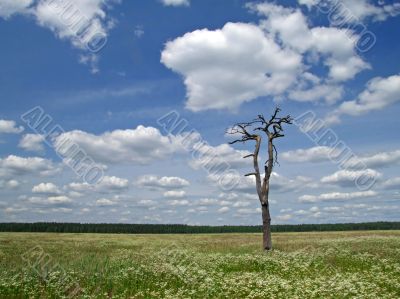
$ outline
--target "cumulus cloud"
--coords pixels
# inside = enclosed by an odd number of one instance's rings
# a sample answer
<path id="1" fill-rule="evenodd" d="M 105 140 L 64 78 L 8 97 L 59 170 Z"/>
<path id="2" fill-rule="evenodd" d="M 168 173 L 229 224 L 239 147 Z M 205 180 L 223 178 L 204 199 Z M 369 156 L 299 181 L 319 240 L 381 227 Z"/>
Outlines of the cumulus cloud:
<path id="1" fill-rule="evenodd" d="M 17 0 L 19 1 L 13 0 L 0 0 L 0 17 L 7 19 L 13 15 L 17 13 L 28 13 L 29 11 L 28 7 L 29 8 L 34 1 L 35 0 Z"/>
<path id="2" fill-rule="evenodd" d="M 137 206 L 142 207 L 153 207 L 157 205 L 157 202 L 153 200 L 146 199 L 142 199 L 137 202 Z"/>
<path id="3" fill-rule="evenodd" d="M 57 206 L 61 206 L 70 205 L 73 201 L 68 197 L 64 195 L 58 195 L 56 196 L 48 196 L 47 198 L 39 197 L 31 197 L 27 199 L 28 202 L 37 205 L 46 206 L 50 206 L 54 205 Z"/>
<path id="4" fill-rule="evenodd" d="M 325 193 L 318 195 L 303 195 L 299 197 L 299 202 L 306 203 L 311 203 L 325 201 L 342 201 L 356 199 L 371 197 L 378 195 L 378 193 L 374 191 L 370 190 L 366 191 L 363 191 L 346 193 L 336 192 L 329 193 Z"/>
<path id="5" fill-rule="evenodd" d="M 313 52 L 322 56 L 323 62 L 329 69 L 329 78 L 335 81 L 344 81 L 352 78 L 362 70 L 370 68 L 369 64 L 363 61 L 355 52 L 355 42 L 358 38 L 356 34 L 351 34 L 348 30 L 330 27 L 318 27 L 310 28 L 304 15 L 300 9 L 286 8 L 285 7 L 265 2 L 266 3 L 250 4 L 249 8 L 268 18 L 260 24 L 264 29 L 272 34 L 283 43 L 287 46 L 300 53 Z"/>
<path id="6" fill-rule="evenodd" d="M 218 213 L 223 214 L 221 213 L 226 213 L 230 211 L 230 208 L 228 207 L 222 207 L 218 209 L 217 212 Z"/>
<path id="7" fill-rule="evenodd" d="M 308 187 L 309 188 L 313 188 L 317 187 L 317 185 L 312 178 L 303 176 L 297 176 L 293 178 L 288 178 L 279 174 L 275 172 L 274 171 L 271 175 L 270 182 L 271 190 L 284 193 L 285 192 L 295 191 L 299 191 L 300 189 Z"/>
<path id="8" fill-rule="evenodd" d="M 8 180 L 0 180 L 0 186 L 1 188 L 12 189 L 16 189 L 20 186 L 20 182 L 16 180 L 12 179 Z"/>
<path id="9" fill-rule="evenodd" d="M 341 99 L 344 91 L 342 86 L 336 85 L 320 84 L 322 85 L 315 85 L 307 89 L 294 89 L 290 91 L 288 97 L 293 100 L 303 102 L 313 102 L 323 100 L 330 104 L 335 102 Z"/>
<path id="10" fill-rule="evenodd" d="M 272 172 L 270 180 L 270 187 L 273 192 L 279 192 L 283 193 L 293 191 L 297 191 L 303 188 L 307 187 L 311 188 L 315 188 L 317 185 L 312 178 L 307 177 L 303 176 L 297 176 L 293 178 L 288 178 L 279 174 L 275 172 Z M 248 196 L 253 199 L 258 197 L 255 195 L 251 195 L 256 191 L 255 182 L 255 176 L 244 176 L 238 173 L 228 173 L 224 179 L 232 181 L 237 183 L 232 190 L 234 192 L 229 194 L 234 196 L 235 192 L 240 193 L 240 196 Z M 208 175 L 208 180 L 217 185 L 220 179 L 218 175 L 214 175 L 210 174 L 212 175 Z"/>
<path id="11" fill-rule="evenodd" d="M 52 183 L 41 183 L 37 185 L 36 185 L 32 188 L 32 192 L 34 193 L 51 194 L 59 194 L 60 192 L 60 191 L 56 185 Z"/>
<path id="12" fill-rule="evenodd" d="M 189 201 L 187 200 L 183 200 L 173 199 L 175 200 L 170 200 L 168 201 L 168 205 L 173 206 L 187 206 L 189 205 Z"/>
<path id="13" fill-rule="evenodd" d="M 42 152 L 44 149 L 43 143 L 45 139 L 43 135 L 37 134 L 25 134 L 21 139 L 18 146 L 23 149 L 30 151 Z"/>
<path id="14" fill-rule="evenodd" d="M 377 153 L 370 154 L 350 155 L 346 150 L 324 146 L 316 146 L 305 149 L 298 149 L 284 152 L 280 154 L 280 158 L 286 161 L 294 163 L 310 162 L 313 163 L 324 162 L 337 159 L 338 160 L 343 161 L 343 167 L 349 169 L 372 168 L 380 168 L 400 164 L 400 150 L 388 151 L 384 151 Z M 343 158 L 339 156 L 343 154 Z"/>
<path id="15" fill-rule="evenodd" d="M 383 177 L 381 173 L 372 169 L 367 169 L 363 170 L 359 170 L 355 171 L 351 170 L 342 170 L 338 171 L 331 175 L 322 177 L 321 180 L 322 183 L 332 184 L 344 187 L 354 186 L 357 180 L 364 177 L 370 179 L 377 180 Z"/>
<path id="16" fill-rule="evenodd" d="M 136 185 L 147 188 L 152 189 L 178 189 L 186 187 L 190 185 L 190 183 L 186 180 L 182 178 L 178 177 L 169 177 L 165 176 L 161 177 L 153 175 L 146 175 L 139 177 L 136 182 Z"/>
<path id="17" fill-rule="evenodd" d="M 95 189 L 102 190 L 122 190 L 127 188 L 129 184 L 129 182 L 127 179 L 121 178 L 114 176 L 105 176 L 95 185 Z"/>
<path id="18" fill-rule="evenodd" d="M 319 162 L 328 161 L 332 158 L 336 158 L 339 152 L 333 148 L 325 146 L 317 146 L 310 148 L 293 150 L 281 153 L 280 158 L 287 161 L 292 162 L 300 163 L 301 162 Z"/>
<path id="19" fill-rule="evenodd" d="M 106 45 L 109 30 L 115 25 L 115 21 L 107 13 L 107 9 L 110 8 L 113 4 L 121 2 L 120 0 L 71 0 L 66 3 L 62 1 L 36 0 L 20 0 L 16 1 L 10 0 L 0 0 L 0 17 L 7 19 L 16 14 L 21 14 L 36 20 L 37 24 L 52 31 L 56 37 L 64 40 L 68 40 L 74 47 L 83 51 L 87 54 L 81 56 L 81 62 L 90 65 L 92 73 L 96 73 L 98 70 L 97 66 L 98 58 L 97 52 Z"/>
<path id="20" fill-rule="evenodd" d="M 392 166 L 400 164 L 400 150 L 396 150 L 394 151 L 381 152 L 376 154 L 364 155 L 351 158 L 344 163 L 344 167 L 352 168 L 356 169 L 362 167 L 376 168 L 380 168 Z"/>
<path id="21" fill-rule="evenodd" d="M 70 145 L 75 144 L 79 146 L 89 156 L 97 162 L 106 163 L 124 163 L 147 164 L 151 162 L 166 158 L 173 153 L 181 150 L 181 145 L 178 139 L 173 136 L 163 136 L 158 129 L 151 127 L 145 127 L 140 125 L 136 129 L 116 130 L 110 132 L 106 132 L 100 135 L 96 135 L 82 131 L 76 130 L 64 133 L 58 136 L 55 141 L 55 147 L 60 154 L 65 155 L 68 151 Z"/>
<path id="22" fill-rule="evenodd" d="M 169 198 L 181 198 L 185 197 L 186 193 L 184 190 L 172 190 L 164 192 L 163 196 Z"/>
<path id="23" fill-rule="evenodd" d="M 400 189 L 400 177 L 394 177 L 396 178 L 391 178 L 387 180 L 382 183 L 382 187 L 385 189 Z"/>
<path id="24" fill-rule="evenodd" d="M 223 168 L 225 166 L 232 168 L 238 168 L 245 167 L 250 165 L 249 160 L 243 159 L 243 157 L 250 154 L 250 152 L 246 150 L 237 150 L 227 144 L 223 144 L 216 146 L 211 146 L 202 142 L 201 146 L 195 147 L 196 154 L 192 160 L 189 164 L 195 169 L 199 169 L 202 167 L 207 167 L 207 169 L 212 169 L 214 170 L 219 167 Z"/>
<path id="25" fill-rule="evenodd" d="M 190 1 L 188 0 L 161 0 L 163 4 L 163 5 L 168 6 L 188 6 L 190 5 Z"/>
<path id="26" fill-rule="evenodd" d="M 4 158 L 0 158 L 0 177 L 7 177 L 12 176 L 27 175 L 29 174 L 45 176 L 52 175 L 60 170 L 54 165 L 52 161 L 45 159 L 37 157 L 26 157 L 28 158 L 13 155 L 9 155 L 8 157 Z"/>
<path id="27" fill-rule="evenodd" d="M 117 203 L 109 199 L 103 198 L 100 199 L 96 200 L 95 205 L 101 207 L 113 206 Z"/>
<path id="28" fill-rule="evenodd" d="M 20 133 L 25 129 L 21 126 L 17 126 L 16 122 L 12 120 L 6 120 L 0 119 L 0 134 L 3 133 L 11 133 L 18 134 Z"/>
<path id="29" fill-rule="evenodd" d="M 290 214 L 281 214 L 283 215 L 278 215 L 277 218 L 278 220 L 285 221 L 292 219 L 293 216 Z"/>
<path id="30" fill-rule="evenodd" d="M 241 208 L 236 210 L 236 216 L 243 216 L 255 214 L 260 214 L 261 212 L 261 208 Z"/>
<path id="31" fill-rule="evenodd" d="M 213 30 L 205 29 L 190 32 L 167 43 L 161 55 L 161 62 L 169 68 L 183 76 L 187 91 L 186 107 L 193 111 L 212 109 L 236 109 L 242 104 L 262 96 L 269 96 L 277 99 L 286 94 L 291 100 L 306 101 L 316 101 L 323 100 L 329 103 L 337 102 L 343 96 L 343 88 L 338 84 L 351 78 L 371 66 L 356 54 L 355 43 L 360 36 L 345 29 L 330 27 L 309 27 L 307 19 L 300 9 L 295 9 L 264 2 L 247 4 L 247 7 L 256 12 L 263 18 L 259 26 L 245 23 L 227 23 L 220 29 Z M 327 67 L 329 73 L 323 81 L 305 70 L 320 62 Z"/>
<path id="32" fill-rule="evenodd" d="M 322 216 L 322 214 L 319 208 L 320 207 L 314 206 L 306 210 L 302 209 L 294 211 L 290 214 L 286 213 L 288 214 L 280 215 L 284 217 L 287 216 L 288 219 L 285 220 L 288 220 L 290 219 L 294 216 L 296 216 L 296 218 L 300 218 L 303 219 L 311 217 L 314 218 L 318 218 Z"/>
<path id="33" fill-rule="evenodd" d="M 365 90 L 360 93 L 355 100 L 343 102 L 338 108 L 327 116 L 326 120 L 330 123 L 335 123 L 340 122 L 340 116 L 344 114 L 355 116 L 365 114 L 371 111 L 380 110 L 388 106 L 400 101 L 400 75 L 393 75 L 385 78 L 381 77 L 376 77 L 370 80 L 366 85 Z"/>
<path id="34" fill-rule="evenodd" d="M 193 31 L 167 43 L 161 57 L 161 62 L 171 69 L 183 75 L 187 91 L 187 100 L 186 107 L 194 112 L 208 109 L 236 109 L 243 103 L 263 95 L 274 95 L 282 93 L 295 81 L 297 71 L 301 64 L 301 56 L 289 50 L 283 49 L 271 38 L 266 35 L 258 26 L 242 23 L 226 23 L 222 29 L 212 30 L 205 29 Z"/>
<path id="35" fill-rule="evenodd" d="M 70 183 L 67 187 L 69 189 L 76 192 L 98 192 L 105 193 L 120 192 L 128 189 L 129 185 L 129 181 L 126 179 L 114 176 L 104 176 L 100 181 L 95 184 L 89 184 L 85 182 L 81 183 L 77 182 Z"/>
<path id="36" fill-rule="evenodd" d="M 400 3 L 387 4 L 383 2 L 378 1 L 378 6 L 368 0 L 340 0 L 338 1 L 331 1 L 331 10 L 333 13 L 333 18 L 337 19 L 338 17 L 341 22 L 348 23 L 355 23 L 361 21 L 369 20 L 376 21 L 385 21 L 388 17 L 395 16 L 400 14 Z M 305 5 L 310 9 L 322 3 L 326 5 L 326 1 L 316 0 L 298 0 L 299 3 Z"/>
<path id="37" fill-rule="evenodd" d="M 116 0 L 72 0 L 66 5 L 57 1 L 40 0 L 31 5 L 35 1 L 22 0 L 24 1 L 12 1 L 14 4 L 5 4 L 5 13 L 9 15 L 16 13 L 26 14 L 35 18 L 38 24 L 51 30 L 58 38 L 69 40 L 75 47 L 83 49 L 87 48 L 87 43 L 92 42 L 96 42 L 92 39 L 107 35 L 107 31 L 111 28 L 113 23 L 112 19 L 107 16 L 106 9 L 113 3 L 120 2 Z M 6 0 L 1 0 L 2 3 L 11 1 Z M 31 6 L 29 10 L 27 8 Z"/>
<path id="38" fill-rule="evenodd" d="M 234 202 L 232 206 L 236 208 L 241 208 L 246 207 L 252 204 L 248 201 L 237 201 L 235 202 Z"/>

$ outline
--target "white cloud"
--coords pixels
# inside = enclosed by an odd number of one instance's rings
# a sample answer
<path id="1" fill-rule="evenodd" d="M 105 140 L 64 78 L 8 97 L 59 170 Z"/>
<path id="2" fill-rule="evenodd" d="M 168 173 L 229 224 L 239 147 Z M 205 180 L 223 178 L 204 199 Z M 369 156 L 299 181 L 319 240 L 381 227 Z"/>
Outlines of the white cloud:
<path id="1" fill-rule="evenodd" d="M 30 157 L 26 158 L 13 155 L 9 155 L 8 157 L 0 159 L 0 177 L 4 177 L 22 175 L 27 175 L 29 174 L 45 176 L 51 175 L 57 172 L 58 170 L 50 160 L 45 159 L 37 157 Z"/>
<path id="2" fill-rule="evenodd" d="M 40 0 L 36 6 L 33 12 L 39 25 L 50 29 L 59 39 L 67 39 L 77 48 L 85 49 L 88 43 L 97 37 L 102 36 L 107 36 L 107 32 L 114 22 L 107 17 L 106 6 L 118 1 L 110 0 L 74 0 L 70 1 L 68 6 L 60 5 L 53 1 L 52 2 Z"/>
<path id="3" fill-rule="evenodd" d="M 201 206 L 209 206 L 216 205 L 218 202 L 218 200 L 211 198 L 202 198 L 195 202 L 197 203 L 194 204 Z"/>
<path id="4" fill-rule="evenodd" d="M 310 148 L 304 149 L 300 149 L 284 152 L 280 154 L 280 158 L 287 161 L 292 162 L 300 163 L 301 162 L 319 162 L 328 161 L 332 158 L 336 158 L 339 152 L 333 148 L 325 146 L 317 146 Z"/>
<path id="5" fill-rule="evenodd" d="M 331 213 L 338 213 L 343 211 L 343 208 L 341 207 L 331 206 L 333 207 L 324 207 L 323 210 L 324 212 Z"/>
<path id="6" fill-rule="evenodd" d="M 151 127 L 139 126 L 135 129 L 117 130 L 97 135 L 77 130 L 64 133 L 57 137 L 55 144 L 56 149 L 60 154 L 64 155 L 72 144 L 76 144 L 97 162 L 108 163 L 126 163 L 147 164 L 151 162 L 166 158 L 174 152 L 181 150 L 181 145 L 176 137 L 172 136 L 163 136 L 158 129 Z"/>
<path id="7" fill-rule="evenodd" d="M 68 40 L 72 45 L 88 54 L 81 55 L 80 63 L 87 64 L 91 67 L 91 72 L 96 74 L 99 70 L 97 65 L 99 56 L 96 53 L 102 49 L 107 43 L 108 33 L 115 25 L 115 21 L 106 12 L 113 4 L 122 2 L 119 0 L 70 0 L 67 2 L 59 1 L 39 0 L 35 1 L 31 0 L 0 0 L 0 17 L 7 19 L 11 16 L 18 13 L 35 19 L 38 25 L 51 30 L 57 38 L 64 40 Z"/>
<path id="8" fill-rule="evenodd" d="M 285 221 L 292 219 L 293 216 L 290 214 L 285 214 L 281 215 L 278 215 L 277 218 L 278 220 Z"/>
<path id="9" fill-rule="evenodd" d="M 139 177 L 136 182 L 137 186 L 144 187 L 152 189 L 178 189 L 189 186 L 190 184 L 188 181 L 182 178 L 178 177 L 168 177 L 166 176 L 160 177 L 153 175 L 146 175 Z"/>
<path id="10" fill-rule="evenodd" d="M 70 183 L 67 187 L 72 190 L 76 192 L 98 192 L 105 193 L 120 192 L 129 188 L 129 181 L 126 179 L 114 176 L 104 176 L 100 181 L 95 184 L 89 184 L 85 182 L 81 183 L 75 183 L 77 182 Z"/>
<path id="11" fill-rule="evenodd" d="M 41 183 L 37 185 L 36 185 L 32 188 L 32 192 L 34 193 L 51 194 L 59 194 L 60 192 L 60 191 L 56 185 L 52 183 Z"/>
<path id="12" fill-rule="evenodd" d="M 121 178 L 114 176 L 105 176 L 93 187 L 97 190 L 122 190 L 128 188 L 129 182 L 127 179 Z"/>
<path id="13" fill-rule="evenodd" d="M 227 144 L 223 144 L 216 146 L 211 146 L 207 144 L 203 143 L 197 143 L 198 146 L 194 145 L 195 150 L 195 154 L 193 159 L 189 164 L 195 169 L 199 169 L 202 167 L 209 169 L 213 169 L 213 171 L 217 171 L 217 169 L 226 169 L 223 167 L 235 168 L 239 168 L 248 166 L 252 165 L 249 159 L 243 159 L 243 157 L 250 154 L 250 152 L 246 150 L 237 150 Z"/>
<path id="14" fill-rule="evenodd" d="M 313 52 L 321 55 L 323 62 L 329 69 L 329 78 L 335 81 L 344 81 L 352 78 L 362 70 L 370 68 L 369 65 L 356 55 L 354 42 L 358 40 L 358 36 L 345 29 L 329 27 L 318 27 L 310 28 L 304 15 L 299 9 L 286 8 L 275 4 L 266 3 L 250 4 L 249 8 L 268 18 L 260 24 L 264 29 L 274 35 L 286 45 L 300 53 Z"/>
<path id="15" fill-rule="evenodd" d="M 309 27 L 307 19 L 300 9 L 295 9 L 264 2 L 247 4 L 247 7 L 264 17 L 259 26 L 243 23 L 227 23 L 220 29 L 213 30 L 203 29 L 190 32 L 167 43 L 162 53 L 161 62 L 169 68 L 183 76 L 187 91 L 186 107 L 193 111 L 212 109 L 226 109 L 235 110 L 242 104 L 261 96 L 270 96 L 277 99 L 287 95 L 291 100 L 306 101 L 317 101 L 322 100 L 332 103 L 342 98 L 343 90 L 339 83 L 353 78 L 361 71 L 371 67 L 356 54 L 355 45 L 360 36 L 345 29 L 330 27 Z M 328 75 L 322 80 L 305 71 L 320 62 L 328 68 Z"/>
<path id="16" fill-rule="evenodd" d="M 185 197 L 186 193 L 185 191 L 181 190 L 172 190 L 164 192 L 163 196 L 169 198 L 181 198 Z"/>
<path id="17" fill-rule="evenodd" d="M 261 208 L 241 208 L 243 209 L 239 209 L 236 211 L 237 215 L 245 215 L 260 214 L 261 212 Z"/>
<path id="18" fill-rule="evenodd" d="M 393 189 L 400 189 L 400 177 L 396 177 L 387 180 L 382 183 L 382 187 L 384 188 Z"/>
<path id="19" fill-rule="evenodd" d="M 157 202 L 153 200 L 143 199 L 141 200 L 139 200 L 137 204 L 140 206 L 145 207 L 153 207 L 157 205 Z"/>
<path id="20" fill-rule="evenodd" d="M 248 201 L 239 201 L 235 202 L 232 206 L 236 208 L 241 208 L 249 206 L 251 203 Z"/>
<path id="21" fill-rule="evenodd" d="M 62 195 L 59 195 L 55 196 L 50 196 L 46 198 L 38 197 L 32 197 L 28 198 L 28 202 L 34 204 L 46 206 L 51 205 L 56 205 L 63 206 L 72 203 L 72 201 L 69 197 Z"/>
<path id="22" fill-rule="evenodd" d="M 293 150 L 281 153 L 280 158 L 286 161 L 294 163 L 310 162 L 314 163 L 335 160 L 343 161 L 343 167 L 351 169 L 366 168 L 378 168 L 391 166 L 400 163 L 400 150 L 389 151 L 385 152 L 384 151 L 374 154 L 351 156 L 348 155 L 349 153 L 343 149 L 334 148 L 326 146 L 316 146 L 310 148 Z M 343 157 L 339 156 L 343 153 Z"/>
<path id="23" fill-rule="evenodd" d="M 301 65 L 301 56 L 291 51 L 282 48 L 269 37 L 258 26 L 242 23 L 227 23 L 222 29 L 212 30 L 204 29 L 194 31 L 167 43 L 162 53 L 161 62 L 171 69 L 183 75 L 187 91 L 187 100 L 186 107 L 194 112 L 208 109 L 236 109 L 243 103 L 260 96 L 281 94 L 295 81 L 298 69 Z"/>
<path id="24" fill-rule="evenodd" d="M 3 188 L 12 189 L 16 189 L 20 186 L 20 182 L 16 180 L 12 179 L 10 180 L 5 180 L 7 181 L 0 180 L 0 187 Z"/>
<path id="25" fill-rule="evenodd" d="M 289 98 L 296 101 L 305 102 L 314 102 L 319 100 L 323 100 L 328 103 L 333 103 L 341 99 L 343 94 L 343 86 L 334 85 L 322 84 L 320 85 L 316 85 L 310 88 L 306 89 L 295 89 L 289 92 Z"/>
<path id="26" fill-rule="evenodd" d="M 13 14 L 20 13 L 28 13 L 29 9 L 28 9 L 34 1 L 35 0 L 0 0 L 0 17 L 7 19 L 13 15 Z"/>
<path id="27" fill-rule="evenodd" d="M 394 75 L 386 78 L 376 77 L 371 80 L 367 83 L 367 88 L 358 96 L 357 100 L 342 103 L 339 109 L 340 112 L 352 115 L 358 115 L 366 113 L 370 111 L 383 109 L 387 106 L 399 101 L 400 101 L 400 75 Z"/>
<path id="28" fill-rule="evenodd" d="M 356 169 L 360 167 L 379 168 L 392 166 L 400 164 L 400 150 L 396 150 L 394 151 L 382 152 L 374 154 L 354 157 L 351 158 L 344 163 L 344 167 L 352 168 Z"/>
<path id="29" fill-rule="evenodd" d="M 187 206 L 189 205 L 189 201 L 187 200 L 180 200 L 174 199 L 176 200 L 170 200 L 168 201 L 168 205 L 173 206 Z"/>
<path id="30" fill-rule="evenodd" d="M 17 126 L 15 121 L 10 120 L 6 120 L 0 119 L 0 133 L 13 133 L 17 134 L 22 132 L 25 129 L 21 126 Z"/>
<path id="31" fill-rule="evenodd" d="M 60 195 L 62 196 L 52 196 L 48 197 L 48 200 L 50 203 L 57 204 L 70 203 L 72 200 L 66 196 Z"/>
<path id="32" fill-rule="evenodd" d="M 282 176 L 275 172 L 274 171 L 271 175 L 270 182 L 270 187 L 273 192 L 282 192 L 297 191 L 305 187 L 314 188 L 317 186 L 314 182 L 312 178 L 307 177 L 303 176 L 297 176 L 292 179 Z"/>
<path id="33" fill-rule="evenodd" d="M 340 22 L 349 23 L 355 23 L 369 19 L 373 21 L 384 21 L 389 17 L 398 15 L 400 12 L 400 3 L 385 4 L 383 0 L 382 2 L 378 1 L 378 6 L 368 0 L 341 0 L 337 1 L 331 1 L 331 18 L 337 18 L 338 15 Z M 320 3 L 324 3 L 324 6 L 326 6 L 326 1 L 316 0 L 298 0 L 299 3 L 305 5 L 310 9 Z"/>
<path id="34" fill-rule="evenodd" d="M 307 187 L 313 188 L 317 186 L 311 178 L 306 177 L 302 176 L 298 176 L 292 179 L 283 176 L 275 172 L 272 172 L 270 180 L 270 187 L 273 192 L 282 192 L 282 193 L 301 189 Z M 245 176 L 241 174 L 237 173 L 229 173 L 223 178 L 227 181 L 237 182 L 232 191 L 241 193 L 240 196 L 248 196 L 253 199 L 257 199 L 255 183 L 255 176 Z M 218 185 L 220 179 L 220 175 L 213 175 L 211 174 L 206 177 L 214 184 Z"/>
<path id="35" fill-rule="evenodd" d="M 168 6 L 188 6 L 190 5 L 190 1 L 188 0 L 161 0 L 163 4 L 163 5 Z"/>
<path id="36" fill-rule="evenodd" d="M 99 61 L 99 55 L 91 53 L 87 53 L 89 54 L 83 54 L 79 56 L 79 63 L 90 67 L 90 71 L 92 74 L 96 74 L 100 72 L 99 65 L 98 67 Z"/>
<path id="37" fill-rule="evenodd" d="M 222 207 L 216 211 L 219 213 L 220 213 L 220 214 L 229 212 L 230 208 L 228 207 Z"/>
<path id="38" fill-rule="evenodd" d="M 41 152 L 44 150 L 43 142 L 45 137 L 39 134 L 25 134 L 21 139 L 18 146 L 28 151 L 32 151 Z"/>
<path id="39" fill-rule="evenodd" d="M 335 192 L 329 193 L 325 193 L 318 195 L 303 195 L 299 197 L 299 202 L 308 203 L 318 202 L 325 201 L 339 201 L 355 199 L 370 197 L 376 196 L 378 193 L 374 191 L 370 190 L 366 191 L 364 191 L 345 193 Z"/>
<path id="40" fill-rule="evenodd" d="M 6 18 L 16 13 L 20 13 L 30 15 L 35 17 L 39 25 L 47 28 L 53 31 L 56 36 L 61 39 L 68 39 L 76 47 L 83 49 L 87 46 L 84 44 L 92 41 L 101 34 L 107 37 L 107 32 L 113 25 L 113 20 L 107 17 L 106 8 L 110 7 L 111 4 L 121 2 L 118 0 L 70 0 L 66 6 L 58 1 L 39 0 L 33 5 L 34 0 L 22 0 L 16 1 L 0 0 L 0 15 Z"/>
<path id="41" fill-rule="evenodd" d="M 400 75 L 393 75 L 385 78 L 377 77 L 370 80 L 367 84 L 365 90 L 360 93 L 355 100 L 343 102 L 336 110 L 327 116 L 327 121 L 332 123 L 341 121 L 339 115 L 348 114 L 346 115 L 358 116 L 367 113 L 371 111 L 380 110 L 388 106 L 400 101 Z"/>
<path id="42" fill-rule="evenodd" d="M 356 181 L 362 179 L 360 178 L 365 178 L 372 179 L 376 181 L 382 177 L 382 174 L 372 169 L 367 169 L 363 170 L 354 171 L 350 170 L 342 170 L 338 171 L 331 175 L 320 178 L 322 183 L 333 184 L 345 187 L 352 186 L 356 183 Z"/>
<path id="43" fill-rule="evenodd" d="M 103 207 L 109 206 L 113 206 L 117 203 L 109 199 L 103 198 L 100 199 L 96 200 L 95 204 L 98 206 Z"/>

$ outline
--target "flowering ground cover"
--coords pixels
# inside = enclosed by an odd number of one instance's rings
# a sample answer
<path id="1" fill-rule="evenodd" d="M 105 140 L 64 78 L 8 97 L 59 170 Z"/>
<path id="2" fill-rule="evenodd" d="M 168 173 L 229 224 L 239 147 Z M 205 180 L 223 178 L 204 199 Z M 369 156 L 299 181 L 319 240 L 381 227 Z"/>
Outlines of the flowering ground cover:
<path id="1" fill-rule="evenodd" d="M 266 253 L 261 250 L 261 234 L 150 235 L 11 233 L 0 233 L 0 298 L 375 298 L 400 298 L 400 231 L 361 231 L 356 232 L 290 233 L 273 233 L 274 249 Z"/>

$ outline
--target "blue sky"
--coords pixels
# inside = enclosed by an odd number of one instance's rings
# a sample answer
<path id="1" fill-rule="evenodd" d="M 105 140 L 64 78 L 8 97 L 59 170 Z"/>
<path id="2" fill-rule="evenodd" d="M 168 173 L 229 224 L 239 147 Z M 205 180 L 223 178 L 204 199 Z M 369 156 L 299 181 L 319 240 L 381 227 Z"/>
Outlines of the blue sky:
<path id="1" fill-rule="evenodd" d="M 333 144 L 324 144 L 311 139 L 295 125 L 286 129 L 286 137 L 277 141 L 280 163 L 274 170 L 270 200 L 274 223 L 312 223 L 399 220 L 400 205 L 399 148 L 400 54 L 399 27 L 400 1 L 343 0 L 338 2 L 311 0 L 263 2 L 235 1 L 156 0 L 148 1 L 96 0 L 0 0 L 0 34 L 2 41 L 0 60 L 0 221 L 68 221 L 91 222 L 219 224 L 259 224 L 261 216 L 253 182 L 242 175 L 251 171 L 251 162 L 240 157 L 252 150 L 252 144 L 229 146 L 225 130 L 235 122 L 252 120 L 259 113 L 269 115 L 277 105 L 287 114 L 297 117 L 310 110 L 354 155 L 352 160 L 340 165 L 330 160 L 338 154 Z M 63 140 L 69 140 L 102 169 L 103 177 L 95 184 L 86 183 L 61 157 L 57 145 Z M 44 136 L 48 131 L 35 129 L 20 117 L 37 105 L 65 132 L 44 143 Z M 188 124 L 185 131 L 168 134 L 156 120 L 172 111 Z M 211 174 L 206 162 L 229 165 L 231 179 L 238 183 L 227 191 L 219 183 L 221 178 Z M 185 148 L 181 142 L 191 129 L 203 142 L 201 149 Z M 375 181 L 371 188 L 360 188 L 355 182 L 364 175 Z M 85 23 L 85 31 L 80 36 L 75 29 Z"/>

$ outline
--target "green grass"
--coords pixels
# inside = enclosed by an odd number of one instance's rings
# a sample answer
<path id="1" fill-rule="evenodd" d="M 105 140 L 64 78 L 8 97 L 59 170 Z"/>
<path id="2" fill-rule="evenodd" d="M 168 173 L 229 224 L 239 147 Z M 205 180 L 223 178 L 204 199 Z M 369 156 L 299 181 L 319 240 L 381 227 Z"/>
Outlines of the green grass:
<path id="1" fill-rule="evenodd" d="M 0 298 L 67 298 L 74 286 L 79 286 L 78 298 L 375 298 L 400 298 L 400 231 L 359 231 L 353 232 L 293 233 L 273 233 L 274 248 L 273 252 L 263 253 L 260 248 L 261 235 L 257 234 L 139 235 L 84 234 L 8 233 L 0 233 Z"/>

